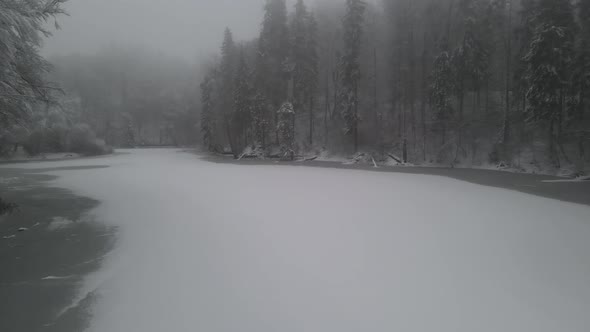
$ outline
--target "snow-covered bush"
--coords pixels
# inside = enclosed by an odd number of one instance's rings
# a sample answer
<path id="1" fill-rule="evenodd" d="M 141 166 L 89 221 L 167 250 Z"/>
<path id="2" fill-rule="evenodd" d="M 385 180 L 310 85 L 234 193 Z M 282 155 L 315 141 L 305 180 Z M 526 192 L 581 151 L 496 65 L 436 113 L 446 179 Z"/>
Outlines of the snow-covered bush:
<path id="1" fill-rule="evenodd" d="M 103 140 L 97 138 L 95 134 L 89 126 L 84 124 L 79 124 L 69 128 L 64 127 L 44 128 L 38 128 L 30 132 L 23 145 L 24 149 L 28 154 L 33 156 L 43 153 L 48 153 L 71 152 L 86 155 L 98 155 L 110 153 L 112 150 L 107 146 Z"/>
<path id="2" fill-rule="evenodd" d="M 84 124 L 73 126 L 68 138 L 69 143 L 68 146 L 68 152 L 78 153 L 84 155 L 100 155 L 110 153 L 112 150 L 107 146 L 103 140 L 97 138 L 95 134 L 89 126 Z"/>

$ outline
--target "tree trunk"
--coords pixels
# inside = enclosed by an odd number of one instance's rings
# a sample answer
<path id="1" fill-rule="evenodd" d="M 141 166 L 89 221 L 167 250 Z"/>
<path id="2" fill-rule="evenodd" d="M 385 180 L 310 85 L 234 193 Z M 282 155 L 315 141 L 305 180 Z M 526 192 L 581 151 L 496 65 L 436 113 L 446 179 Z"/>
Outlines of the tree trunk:
<path id="1" fill-rule="evenodd" d="M 230 121 L 227 119 L 225 119 L 226 131 L 231 149 L 235 159 L 236 159 L 239 157 L 236 145 L 235 144 L 235 140 L 234 142 L 233 138 Z"/>
<path id="2" fill-rule="evenodd" d="M 332 74 L 333 86 L 334 91 L 333 94 L 333 104 L 332 117 L 337 113 L 338 107 L 341 106 L 337 104 L 339 104 L 338 91 L 339 87 L 338 82 L 339 79 L 338 74 L 336 70 L 333 70 Z"/>
<path id="3" fill-rule="evenodd" d="M 383 142 L 381 125 L 379 109 L 378 96 L 378 89 L 377 70 L 378 72 L 377 63 L 377 50 L 375 47 L 373 51 L 374 69 L 374 89 L 373 93 L 374 109 L 374 117 L 376 134 L 376 138 L 377 144 L 380 150 L 382 155 L 384 154 L 383 147 Z"/>
<path id="4" fill-rule="evenodd" d="M 459 111 L 458 109 L 459 117 L 458 139 L 457 147 L 458 145 L 458 151 L 461 150 L 462 144 L 463 133 L 464 119 L 464 101 L 465 97 L 464 88 L 464 81 L 462 77 L 460 80 L 459 101 Z"/>
<path id="5" fill-rule="evenodd" d="M 359 144 L 358 137 L 358 123 L 359 125 L 358 116 L 358 102 L 359 104 L 358 95 L 358 82 L 354 82 L 354 120 L 353 124 L 354 146 L 354 152 L 357 153 L 358 151 Z"/>
<path id="6" fill-rule="evenodd" d="M 549 138 L 548 136 L 549 142 L 548 141 L 549 147 L 549 155 L 551 162 L 555 167 L 559 168 L 560 166 L 558 157 L 555 150 L 554 134 L 555 128 L 555 120 L 551 118 L 549 126 Z"/>
<path id="7" fill-rule="evenodd" d="M 329 133 L 328 126 L 328 120 L 330 104 L 329 100 L 330 96 L 329 85 L 329 71 L 326 71 L 326 79 L 325 96 L 325 100 L 324 121 L 324 145 L 326 149 L 327 147 L 329 138 L 328 137 Z"/>
<path id="8" fill-rule="evenodd" d="M 489 74 L 487 78 L 486 76 L 485 87 L 485 115 L 487 116 L 489 113 Z"/>
<path id="9" fill-rule="evenodd" d="M 415 78 L 415 70 L 416 66 L 415 61 L 414 38 L 413 21 L 411 27 L 409 51 L 410 72 L 408 82 L 409 96 L 410 116 L 411 126 L 413 138 L 413 149 L 415 154 L 417 143 L 416 117 L 415 110 L 415 99 L 416 95 Z"/>
<path id="10" fill-rule="evenodd" d="M 313 144 L 314 116 L 313 108 L 314 102 L 314 98 L 312 95 L 310 98 L 309 104 L 310 102 L 309 109 L 309 141 L 310 147 L 314 145 Z"/>
<path id="11" fill-rule="evenodd" d="M 583 131 L 579 134 L 578 149 L 578 163 L 577 172 L 581 175 L 585 174 L 585 149 L 584 144 L 585 134 Z M 584 89 L 581 89 L 580 95 L 580 99 L 578 115 L 579 123 L 583 123 L 584 118 L 585 104 L 585 96 Z"/>
<path id="12" fill-rule="evenodd" d="M 427 89 L 427 79 L 426 75 L 427 69 L 427 51 L 426 47 L 427 37 L 426 33 L 424 33 L 424 40 L 423 51 L 421 60 L 422 72 L 422 78 L 421 87 L 422 91 L 421 108 L 421 120 L 423 145 L 422 148 L 423 156 L 423 160 L 425 163 L 427 158 L 426 155 L 426 134 L 427 136 L 426 127 L 426 111 Z"/>

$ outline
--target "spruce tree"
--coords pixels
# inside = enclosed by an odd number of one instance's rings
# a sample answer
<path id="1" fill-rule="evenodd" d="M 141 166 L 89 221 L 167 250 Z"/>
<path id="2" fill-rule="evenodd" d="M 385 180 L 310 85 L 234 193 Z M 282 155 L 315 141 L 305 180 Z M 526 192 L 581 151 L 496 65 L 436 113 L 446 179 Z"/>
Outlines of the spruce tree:
<path id="1" fill-rule="evenodd" d="M 536 6 L 532 20 L 533 28 L 532 40 L 524 60 L 527 65 L 527 79 L 529 86 L 527 97 L 529 104 L 528 112 L 530 121 L 543 121 L 548 123 L 549 130 L 548 144 L 549 156 L 554 165 L 560 167 L 559 158 L 555 149 L 555 140 L 561 140 L 565 101 L 571 74 L 570 70 L 573 57 L 574 36 L 573 17 L 573 9 L 569 0 L 540 0 Z"/>
<path id="2" fill-rule="evenodd" d="M 235 81 L 235 89 L 233 94 L 234 108 L 234 112 L 232 121 L 237 143 L 241 151 L 248 143 L 248 129 L 250 128 L 252 120 L 252 88 L 250 78 L 250 70 L 246 61 L 243 50 L 241 51 L 239 57 Z"/>
<path id="3" fill-rule="evenodd" d="M 573 122 L 573 129 L 577 138 L 577 148 L 578 152 L 577 165 L 577 172 L 581 174 L 585 173 L 584 166 L 586 154 L 585 151 L 585 142 L 590 135 L 590 122 L 586 114 L 590 106 L 590 0 L 581 0 L 578 5 L 578 18 L 580 26 L 579 35 L 576 48 L 576 55 L 574 75 L 573 79 L 574 89 L 577 99 L 576 107 L 571 110 Z"/>
<path id="4" fill-rule="evenodd" d="M 313 99 L 317 88 L 318 74 L 318 62 L 316 36 L 317 30 L 316 22 L 313 16 L 307 9 L 303 0 L 298 0 L 295 6 L 295 12 L 290 30 L 291 36 L 291 57 L 294 66 L 293 75 L 293 83 L 294 87 L 293 96 L 293 104 L 296 112 L 306 110 L 309 115 L 309 144 L 313 145 L 313 122 L 314 118 L 313 109 Z"/>
<path id="5" fill-rule="evenodd" d="M 230 29 L 226 28 L 224 33 L 224 37 L 221 49 L 221 59 L 219 71 L 220 76 L 221 92 L 220 101 L 221 113 L 226 116 L 233 110 L 232 95 L 234 90 L 235 76 L 237 61 L 237 49 L 233 39 L 233 35 Z"/>
<path id="6" fill-rule="evenodd" d="M 288 157 L 292 160 L 294 159 L 295 140 L 294 125 L 294 118 L 295 114 L 293 106 L 290 102 L 285 102 L 277 112 L 278 116 L 277 132 L 279 136 L 281 151 L 283 158 Z"/>
<path id="7" fill-rule="evenodd" d="M 252 120 L 253 138 L 257 146 L 263 149 L 266 147 L 267 133 L 270 122 L 267 112 L 268 106 L 268 101 L 264 93 L 254 87 L 252 102 L 251 103 L 251 112 Z"/>
<path id="8" fill-rule="evenodd" d="M 285 72 L 285 64 L 289 55 L 289 40 L 287 24 L 287 12 L 285 0 L 266 0 L 264 8 L 265 13 L 261 31 L 258 43 L 258 51 L 256 69 L 256 86 L 260 93 L 264 95 L 269 104 L 261 114 L 263 123 L 268 123 L 270 119 L 270 113 L 274 114 L 274 121 L 276 125 L 277 120 L 275 112 L 287 98 L 287 76 Z M 262 141 L 266 143 L 267 140 L 265 131 Z M 279 135 L 274 135 L 277 140 Z"/>
<path id="9" fill-rule="evenodd" d="M 203 145 L 210 151 L 214 151 L 216 143 L 215 140 L 215 131 L 216 123 L 214 113 L 215 106 L 213 102 L 214 84 L 214 75 L 213 71 L 208 74 L 200 85 L 201 91 L 201 131 L 203 139 Z"/>
<path id="10" fill-rule="evenodd" d="M 346 0 L 346 13 L 343 20 L 344 40 L 344 47 L 343 54 L 340 60 L 340 67 L 341 89 L 340 94 L 341 110 L 342 116 L 345 122 L 345 134 L 353 136 L 354 146 L 354 151 L 357 152 L 359 144 L 358 137 L 358 127 L 360 118 L 359 113 L 359 81 L 361 76 L 360 63 L 361 42 L 362 38 L 366 3 L 361 0 Z"/>
<path id="11" fill-rule="evenodd" d="M 448 47 L 448 43 L 445 37 L 442 39 L 440 47 L 440 52 L 435 59 L 433 66 L 433 70 L 431 79 L 432 81 L 430 88 L 430 98 L 435 111 L 435 120 L 441 131 L 442 145 L 446 144 L 448 124 L 453 114 L 453 109 L 451 101 L 451 96 L 454 90 L 454 75 L 451 60 L 451 56 Z"/>

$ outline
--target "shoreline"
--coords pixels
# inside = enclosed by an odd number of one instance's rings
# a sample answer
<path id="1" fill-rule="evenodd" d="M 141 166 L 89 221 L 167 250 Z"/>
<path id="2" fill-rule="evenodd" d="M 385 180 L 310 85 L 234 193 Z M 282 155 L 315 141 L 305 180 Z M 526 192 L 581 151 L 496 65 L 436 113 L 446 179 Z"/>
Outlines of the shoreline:
<path id="1" fill-rule="evenodd" d="M 0 159 L 0 165 L 7 165 L 6 168 L 10 169 L 9 165 L 17 164 L 41 163 L 45 163 L 67 161 L 71 161 L 85 159 L 95 159 L 107 156 L 114 156 L 118 155 L 125 154 L 124 152 L 116 152 L 116 151 L 109 154 L 87 156 L 83 155 L 67 154 L 72 156 L 70 157 L 52 158 L 36 158 L 14 159 Z"/>
<path id="2" fill-rule="evenodd" d="M 289 161 L 246 159 L 239 160 L 203 152 L 186 150 L 188 152 L 194 154 L 207 161 L 217 163 L 251 166 L 259 165 L 327 168 L 403 174 L 424 175 L 441 176 L 480 185 L 511 190 L 542 197 L 564 201 L 577 204 L 590 205 L 590 181 L 569 182 L 563 177 L 544 175 L 472 168 L 429 167 L 419 166 L 382 166 L 376 167 L 363 164 L 347 164 L 336 161 Z"/>
<path id="3" fill-rule="evenodd" d="M 111 250 L 114 244 L 116 230 L 108 228 L 93 218 L 91 211 L 101 203 L 95 200 L 74 194 L 68 190 L 52 187 L 48 182 L 58 177 L 43 173 L 56 168 L 47 168 L 37 169 L 0 168 L 0 190 L 4 199 L 19 205 L 19 210 L 11 215 L 0 217 L 0 265 L 7 267 L 0 270 L 0 331 L 56 331 L 71 332 L 83 330 L 89 318 L 87 303 L 92 299 L 83 300 L 80 305 L 60 313 L 71 305 L 83 283 L 85 277 L 100 268 L 103 256 Z"/>

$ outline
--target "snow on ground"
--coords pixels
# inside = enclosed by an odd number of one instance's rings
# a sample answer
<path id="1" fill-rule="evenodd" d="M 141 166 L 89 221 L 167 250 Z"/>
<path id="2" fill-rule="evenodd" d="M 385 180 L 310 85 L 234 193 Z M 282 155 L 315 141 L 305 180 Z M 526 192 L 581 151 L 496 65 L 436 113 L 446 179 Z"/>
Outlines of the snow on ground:
<path id="1" fill-rule="evenodd" d="M 54 217 L 47 227 L 47 229 L 52 231 L 61 230 L 65 228 L 69 227 L 74 224 L 74 221 L 61 217 Z"/>
<path id="2" fill-rule="evenodd" d="M 578 177 L 573 179 L 569 179 L 551 180 L 546 180 L 542 182 L 549 183 L 583 183 L 586 181 L 590 181 L 590 176 L 581 176 L 583 177 Z"/>
<path id="3" fill-rule="evenodd" d="M 299 167 L 250 166 L 209 163 L 175 150 L 140 150 L 129 154 L 96 159 L 53 163 L 51 167 L 108 164 L 110 168 L 61 171 L 55 184 L 101 200 L 103 204 L 94 212 L 101 220 L 120 227 L 118 246 L 100 271 L 90 277 L 80 296 L 95 290 L 98 295 L 89 331 L 130 332 L 172 331 L 343 332 L 374 331 L 501 332 L 588 331 L 590 324 L 590 206 L 583 206 L 432 176 Z"/>

